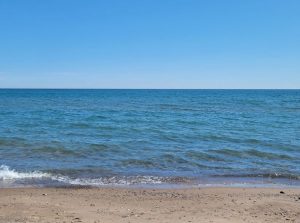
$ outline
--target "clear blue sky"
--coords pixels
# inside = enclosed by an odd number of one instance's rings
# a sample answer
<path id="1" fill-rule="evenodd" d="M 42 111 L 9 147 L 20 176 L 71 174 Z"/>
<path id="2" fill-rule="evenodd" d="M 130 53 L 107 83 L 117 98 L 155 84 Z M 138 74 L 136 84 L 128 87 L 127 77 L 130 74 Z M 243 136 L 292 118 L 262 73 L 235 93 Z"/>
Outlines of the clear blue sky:
<path id="1" fill-rule="evenodd" d="M 300 88 L 300 0 L 295 0 L 181 0 L 52 0 L 0 0 L 0 87 L 31 88 Z"/>

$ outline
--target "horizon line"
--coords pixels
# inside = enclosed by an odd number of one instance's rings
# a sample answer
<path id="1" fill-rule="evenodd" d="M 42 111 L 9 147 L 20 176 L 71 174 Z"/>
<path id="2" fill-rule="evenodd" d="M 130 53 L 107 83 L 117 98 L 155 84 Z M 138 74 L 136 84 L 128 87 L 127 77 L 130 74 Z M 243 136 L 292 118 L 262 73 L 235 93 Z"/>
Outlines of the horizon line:
<path id="1" fill-rule="evenodd" d="M 29 88 L 25 87 L 25 88 L 12 87 L 4 88 L 0 87 L 0 90 L 300 90 L 300 88 L 33 88 Z"/>

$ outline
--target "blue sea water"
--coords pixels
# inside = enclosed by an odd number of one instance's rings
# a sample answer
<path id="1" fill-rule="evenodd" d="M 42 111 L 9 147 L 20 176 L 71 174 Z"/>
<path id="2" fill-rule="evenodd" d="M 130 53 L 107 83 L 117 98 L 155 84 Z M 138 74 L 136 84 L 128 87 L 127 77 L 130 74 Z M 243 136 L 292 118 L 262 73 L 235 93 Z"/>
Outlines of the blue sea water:
<path id="1" fill-rule="evenodd" d="M 166 185 L 259 184 L 264 185 L 269 184 L 300 185 L 300 90 L 9 90 L 1 89 L 0 94 L 0 187 L 30 186 L 89 185 L 93 186 L 112 185 Z"/>

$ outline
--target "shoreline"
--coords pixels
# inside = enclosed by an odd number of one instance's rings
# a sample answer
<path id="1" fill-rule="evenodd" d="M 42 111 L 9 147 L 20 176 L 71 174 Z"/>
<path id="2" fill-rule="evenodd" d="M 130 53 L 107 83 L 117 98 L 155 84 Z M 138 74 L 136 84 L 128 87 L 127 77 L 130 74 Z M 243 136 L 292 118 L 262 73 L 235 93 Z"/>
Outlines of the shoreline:
<path id="1" fill-rule="evenodd" d="M 176 222 L 221 222 L 227 223 L 231 222 L 235 223 L 242 222 L 300 222 L 300 188 L 258 188 L 236 187 L 208 187 L 173 189 L 122 188 L 103 187 L 99 188 L 85 187 L 64 188 L 60 187 L 54 188 L 0 188 L 0 223 L 17 222 L 89 222 L 93 223 L 108 222 Z"/>
<path id="2" fill-rule="evenodd" d="M 161 184 L 155 185 L 147 184 L 125 185 L 96 185 L 98 186 L 90 185 L 75 185 L 77 184 L 71 185 L 18 185 L 10 186 L 4 187 L 6 186 L 0 186 L 0 190 L 4 190 L 17 189 L 21 190 L 24 189 L 36 189 L 40 190 L 45 189 L 68 189 L 72 190 L 81 189 L 96 189 L 94 190 L 100 189 L 133 190 L 166 190 L 164 191 L 173 190 L 185 190 L 208 189 L 212 188 L 219 189 L 217 188 L 237 189 L 279 189 L 284 190 L 282 189 L 300 190 L 300 185 L 276 184 L 248 184 L 244 183 L 224 184 L 211 184 L 206 184 Z"/>
<path id="3" fill-rule="evenodd" d="M 163 179 L 162 177 L 156 182 L 142 182 L 138 182 L 138 179 L 123 179 L 119 181 L 103 179 L 83 179 L 81 182 L 81 178 L 75 179 L 71 179 L 65 178 L 65 180 L 59 180 L 55 177 L 40 177 L 34 178 L 28 177 L 23 179 L 21 178 L 0 180 L 0 189 L 19 188 L 76 188 L 102 188 L 147 189 L 180 189 L 215 188 L 224 188 L 222 187 L 231 188 L 281 188 L 300 189 L 300 179 L 278 178 L 254 177 L 243 178 L 227 177 L 212 177 L 195 179 L 197 178 L 188 178 L 176 177 Z M 158 176 L 153 176 L 154 178 Z"/>

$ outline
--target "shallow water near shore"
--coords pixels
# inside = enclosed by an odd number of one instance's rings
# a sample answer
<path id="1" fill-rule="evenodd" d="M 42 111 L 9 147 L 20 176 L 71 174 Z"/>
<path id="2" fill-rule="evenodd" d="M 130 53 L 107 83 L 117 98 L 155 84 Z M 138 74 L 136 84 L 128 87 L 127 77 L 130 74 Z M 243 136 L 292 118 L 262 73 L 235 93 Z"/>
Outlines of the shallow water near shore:
<path id="1" fill-rule="evenodd" d="M 147 186 L 166 187 L 180 185 L 190 186 L 207 185 L 273 185 L 300 186 L 300 90 L 294 90 L 6 90 L 0 91 L 0 187 L 55 186 L 79 185 L 86 186 Z"/>

